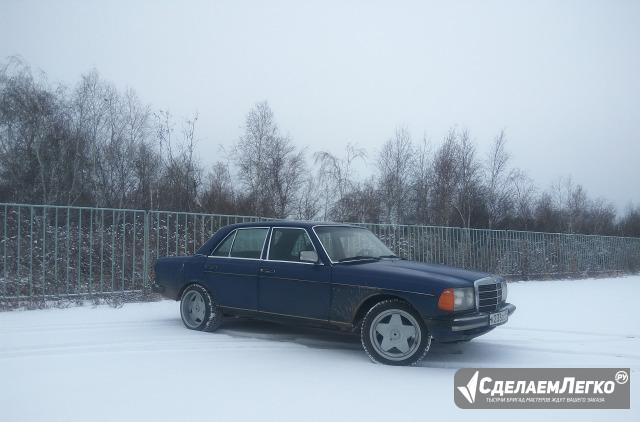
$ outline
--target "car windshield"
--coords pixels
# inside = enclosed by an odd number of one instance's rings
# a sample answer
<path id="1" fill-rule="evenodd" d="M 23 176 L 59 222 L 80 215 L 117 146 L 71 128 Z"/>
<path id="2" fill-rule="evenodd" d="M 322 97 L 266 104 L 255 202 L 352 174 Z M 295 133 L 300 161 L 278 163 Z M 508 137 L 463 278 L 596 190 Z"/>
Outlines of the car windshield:
<path id="1" fill-rule="evenodd" d="M 328 256 L 335 262 L 341 262 L 362 259 L 378 259 L 388 257 L 395 257 L 392 251 L 385 246 L 374 234 L 363 228 L 343 226 L 318 226 L 314 229 Z"/>

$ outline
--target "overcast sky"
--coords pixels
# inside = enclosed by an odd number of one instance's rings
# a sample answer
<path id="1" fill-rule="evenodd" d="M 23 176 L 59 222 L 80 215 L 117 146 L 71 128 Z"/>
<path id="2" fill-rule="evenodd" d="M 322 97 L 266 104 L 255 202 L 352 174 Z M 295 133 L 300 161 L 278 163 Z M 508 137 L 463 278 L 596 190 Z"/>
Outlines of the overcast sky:
<path id="1" fill-rule="evenodd" d="M 525 170 L 544 189 L 560 175 L 570 175 L 593 195 L 609 198 L 622 210 L 630 201 L 640 205 L 640 1 L 470 1 L 466 2 L 284 1 L 46 1 L 0 0 L 0 58 L 19 54 L 33 67 L 47 72 L 50 80 L 74 84 L 81 74 L 94 68 L 120 88 L 133 87 L 144 101 L 182 117 L 198 112 L 200 145 L 203 163 L 216 161 L 220 144 L 228 145 L 240 135 L 244 116 L 256 101 L 268 100 L 282 129 L 311 152 L 322 148 L 339 153 L 349 141 L 375 154 L 399 124 L 408 128 L 416 140 L 426 134 L 436 145 L 451 126 L 468 127 L 483 154 L 495 134 L 505 128 L 515 164 Z"/>

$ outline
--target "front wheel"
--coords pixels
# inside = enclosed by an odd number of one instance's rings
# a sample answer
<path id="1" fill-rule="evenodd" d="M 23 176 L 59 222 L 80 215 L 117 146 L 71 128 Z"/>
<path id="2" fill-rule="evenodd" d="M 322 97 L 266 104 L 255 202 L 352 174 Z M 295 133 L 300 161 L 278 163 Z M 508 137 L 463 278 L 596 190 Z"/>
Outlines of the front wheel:
<path id="1" fill-rule="evenodd" d="M 413 365 L 422 359 L 429 349 L 431 341 L 431 337 L 426 326 L 420 317 L 406 302 L 396 299 L 390 299 L 378 303 L 369 310 L 364 319 L 361 330 L 361 339 L 364 350 L 374 362 L 392 365 Z"/>
<path id="2" fill-rule="evenodd" d="M 194 284 L 187 287 L 182 294 L 180 308 L 182 321 L 187 328 L 195 330 L 206 331 L 215 331 L 221 324 L 223 315 L 219 307 L 207 289 L 198 284 Z"/>

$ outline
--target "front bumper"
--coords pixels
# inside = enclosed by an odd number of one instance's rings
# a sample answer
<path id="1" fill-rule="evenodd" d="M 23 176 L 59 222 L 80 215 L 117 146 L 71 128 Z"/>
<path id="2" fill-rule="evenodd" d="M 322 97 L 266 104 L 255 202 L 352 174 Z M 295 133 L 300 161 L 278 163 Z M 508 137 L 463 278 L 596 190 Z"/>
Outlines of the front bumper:
<path id="1" fill-rule="evenodd" d="M 451 321 L 451 330 L 455 332 L 458 331 L 465 331 L 483 327 L 489 326 L 489 313 L 479 313 L 469 316 L 454 318 Z M 516 308 L 514 304 L 506 303 L 502 307 L 495 311 L 495 313 L 506 310 L 508 312 L 508 316 L 512 315 Z M 506 320 L 499 324 L 490 326 L 493 327 L 504 324 L 508 321 Z"/>
<path id="2" fill-rule="evenodd" d="M 458 316 L 453 316 L 431 320 L 429 325 L 434 338 L 442 342 L 448 342 L 465 341 L 484 334 L 490 331 L 494 328 L 507 322 L 508 319 L 499 324 L 489 325 L 489 317 L 490 313 L 482 312 L 477 312 Z M 515 305 L 509 303 L 505 303 L 493 313 L 507 311 L 508 316 L 511 316 L 516 309 Z"/>

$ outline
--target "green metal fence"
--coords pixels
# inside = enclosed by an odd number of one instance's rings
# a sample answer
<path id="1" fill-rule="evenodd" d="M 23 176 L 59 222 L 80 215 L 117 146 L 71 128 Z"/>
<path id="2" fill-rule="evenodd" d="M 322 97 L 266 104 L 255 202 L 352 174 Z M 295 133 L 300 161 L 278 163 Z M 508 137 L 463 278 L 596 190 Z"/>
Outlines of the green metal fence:
<path id="1" fill-rule="evenodd" d="M 398 255 L 416 261 L 442 264 L 488 272 L 519 279 L 538 277 L 607 273 L 631 273 L 640 270 L 640 238 L 502 230 L 472 229 L 431 226 L 412 226 L 367 223 L 361 224 L 373 232 Z"/>
<path id="2" fill-rule="evenodd" d="M 26 299 L 36 297 L 50 298 L 121 292 L 139 291 L 148 286 L 149 272 L 157 256 L 191 254 L 220 227 L 232 223 L 259 221 L 259 217 L 200 214 L 196 213 L 152 211 L 121 209 L 34 205 L 0 203 L 1 240 L 0 249 L 0 299 Z"/>
<path id="3" fill-rule="evenodd" d="M 149 272 L 158 256 L 193 254 L 219 227 L 233 223 L 259 221 L 260 217 L 177 212 L 0 203 L 0 299 L 17 299 L 67 297 L 143 290 L 149 283 Z M 398 254 L 412 260 L 457 266 L 521 278 L 555 275 L 609 272 L 633 272 L 640 269 L 640 238 L 632 238 L 439 227 L 357 223 L 370 229 Z"/>

